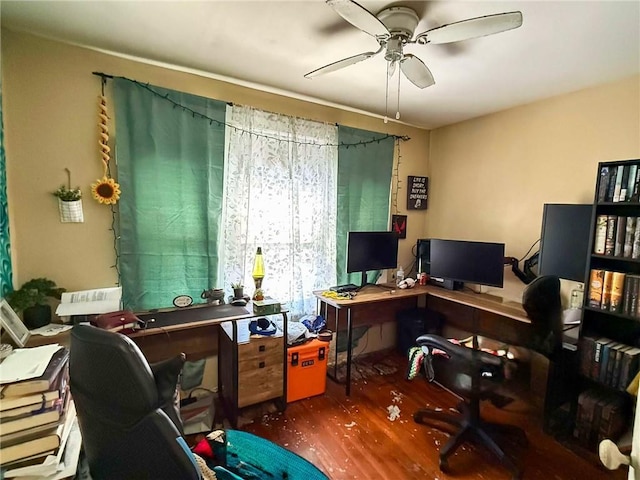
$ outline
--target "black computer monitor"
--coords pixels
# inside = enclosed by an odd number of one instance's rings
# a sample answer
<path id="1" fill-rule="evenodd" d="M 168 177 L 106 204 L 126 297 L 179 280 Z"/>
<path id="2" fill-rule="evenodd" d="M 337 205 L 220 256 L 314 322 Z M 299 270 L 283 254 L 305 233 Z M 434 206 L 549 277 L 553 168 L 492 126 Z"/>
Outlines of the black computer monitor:
<path id="1" fill-rule="evenodd" d="M 585 282 L 585 272 L 591 234 L 592 204 L 544 204 L 538 268 L 538 275 L 554 275 L 564 279 L 580 282 Z"/>
<path id="2" fill-rule="evenodd" d="M 347 273 L 362 272 L 361 288 L 367 284 L 367 271 L 380 270 L 392 268 L 396 268 L 397 264 L 398 246 L 398 235 L 394 232 L 357 232 L 348 232 L 347 253 Z"/>
<path id="3" fill-rule="evenodd" d="M 490 286 L 502 287 L 504 276 L 504 243 L 497 243 L 436 239 L 430 239 L 430 276 L 458 282 L 465 282 Z"/>

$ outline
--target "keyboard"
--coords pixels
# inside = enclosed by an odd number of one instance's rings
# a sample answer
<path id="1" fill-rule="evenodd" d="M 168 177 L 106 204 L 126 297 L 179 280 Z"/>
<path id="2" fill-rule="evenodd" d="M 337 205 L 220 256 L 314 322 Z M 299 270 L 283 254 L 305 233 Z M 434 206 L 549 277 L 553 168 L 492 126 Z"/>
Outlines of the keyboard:
<path id="1" fill-rule="evenodd" d="M 351 284 L 347 284 L 335 286 L 330 287 L 330 290 L 338 293 L 342 293 L 354 291 L 358 290 L 358 288 L 356 285 L 349 283 Z"/>

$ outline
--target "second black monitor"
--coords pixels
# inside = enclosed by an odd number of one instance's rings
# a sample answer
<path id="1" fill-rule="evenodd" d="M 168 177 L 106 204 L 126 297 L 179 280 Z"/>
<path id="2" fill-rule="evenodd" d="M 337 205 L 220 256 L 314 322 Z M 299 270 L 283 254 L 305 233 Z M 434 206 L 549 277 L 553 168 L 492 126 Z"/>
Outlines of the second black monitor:
<path id="1" fill-rule="evenodd" d="M 544 204 L 538 271 L 539 275 L 555 275 L 561 278 L 585 283 L 586 263 L 589 252 L 589 244 L 591 228 L 591 223 L 593 206 L 589 204 Z"/>
<path id="2" fill-rule="evenodd" d="M 496 243 L 454 240 L 430 239 L 430 276 L 438 278 L 489 286 L 502 287 L 504 279 L 504 253 L 505 247 L 504 243 Z"/>

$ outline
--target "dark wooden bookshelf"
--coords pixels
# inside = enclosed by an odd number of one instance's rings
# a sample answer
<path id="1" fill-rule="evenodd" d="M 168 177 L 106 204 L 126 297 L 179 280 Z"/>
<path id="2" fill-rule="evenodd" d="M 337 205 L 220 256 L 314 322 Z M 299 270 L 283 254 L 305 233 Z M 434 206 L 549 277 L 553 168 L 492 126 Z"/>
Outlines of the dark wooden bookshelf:
<path id="1" fill-rule="evenodd" d="M 620 217 L 640 217 L 640 159 L 600 162 L 597 167 L 595 192 L 591 226 L 591 235 L 585 275 L 586 283 L 579 338 L 589 337 L 595 339 L 605 336 L 613 341 L 632 346 L 640 346 L 640 318 L 624 312 L 590 306 L 591 289 L 591 270 L 625 273 L 621 302 L 625 302 L 624 291 L 625 287 L 632 286 L 633 282 L 627 283 L 630 275 L 640 275 L 640 259 L 626 256 L 596 253 L 596 240 L 597 220 L 599 216 L 618 217 L 613 223 L 616 229 L 620 227 Z M 622 402 L 629 405 L 627 415 L 629 425 L 633 423 L 630 395 L 618 387 L 614 387 L 581 373 L 578 392 L 590 391 L 595 392 L 594 396 L 619 395 Z M 627 176 L 627 185 L 629 193 L 623 201 L 612 201 L 611 195 L 620 190 L 611 183 L 611 174 L 615 179 L 619 168 Z M 578 454 L 594 451 L 594 444 L 585 445 L 583 440 L 570 435 L 562 442 Z M 592 422 L 591 427 L 602 434 L 602 422 L 598 415 L 601 410 L 595 409 L 592 414 L 592 418 L 579 418 L 578 412 L 573 424 L 583 429 L 588 421 Z M 585 344 L 580 342 L 579 353 L 581 362 L 595 361 L 588 354 L 589 350 L 581 351 Z M 620 235 L 616 231 L 608 236 L 609 242 L 612 237 L 619 242 Z M 635 225 L 632 236 L 637 233 L 640 226 Z M 577 413 L 578 398 L 572 410 Z M 587 408 L 600 403 L 596 399 Z M 633 288 L 636 298 L 640 298 L 640 294 Z M 610 174 L 608 178 L 605 174 L 606 170 Z M 614 442 L 620 438 L 611 438 Z M 608 350 L 607 356 L 614 349 Z M 633 238 L 630 247 L 633 249 Z M 603 191 L 606 198 L 602 199 Z M 607 182 L 605 187 L 601 182 Z M 603 408 L 601 402 L 599 408 Z M 635 172 L 634 177 L 630 174 Z"/>

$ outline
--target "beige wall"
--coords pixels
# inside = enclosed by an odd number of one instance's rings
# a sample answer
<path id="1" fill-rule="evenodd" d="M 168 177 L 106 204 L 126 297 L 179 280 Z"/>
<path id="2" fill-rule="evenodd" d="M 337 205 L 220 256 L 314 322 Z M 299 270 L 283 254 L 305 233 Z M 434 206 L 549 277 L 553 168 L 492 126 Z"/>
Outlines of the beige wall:
<path id="1" fill-rule="evenodd" d="M 90 197 L 90 184 L 102 174 L 98 151 L 97 97 L 100 93 L 100 78 L 92 75 L 93 71 L 126 77 L 168 88 L 291 115 L 376 131 L 412 137 L 401 145 L 402 160 L 399 171 L 398 213 L 404 213 L 406 192 L 402 190 L 408 175 L 427 175 L 428 131 L 392 123 L 386 124 L 380 119 L 262 92 L 199 76 L 132 61 L 3 29 L 2 36 L 3 110 L 6 145 L 8 197 L 15 287 L 32 277 L 46 276 L 70 290 L 113 286 L 116 282 L 114 239 L 111 229 L 112 216 L 109 207 L 100 205 Z M 85 223 L 81 224 L 61 224 L 58 218 L 56 199 L 50 193 L 67 180 L 64 168 L 71 169 L 73 186 L 80 185 L 83 191 Z M 424 230 L 426 211 L 409 213 L 407 239 L 401 242 L 400 261 L 407 267 L 412 261 L 411 247 Z M 113 105 L 108 91 L 109 110 L 113 113 Z"/>
<path id="2" fill-rule="evenodd" d="M 624 80 L 541 101 L 441 128 L 432 131 L 429 158 L 430 200 L 426 231 L 428 237 L 503 242 L 507 245 L 505 255 L 522 258 L 540 235 L 544 203 L 593 203 L 597 162 L 622 159 L 640 158 L 640 75 Z M 525 286 L 507 270 L 504 289 L 488 289 L 513 300 L 520 300 Z M 577 286 L 574 282 L 562 281 L 563 305 L 568 306 L 570 290 Z"/>
<path id="3" fill-rule="evenodd" d="M 625 80 L 549 99 L 431 131 L 430 163 L 429 172 L 431 193 L 426 231 L 430 237 L 506 242 L 506 255 L 521 258 L 540 236 L 543 203 L 593 203 L 597 164 L 601 161 L 640 158 L 640 75 Z"/>

